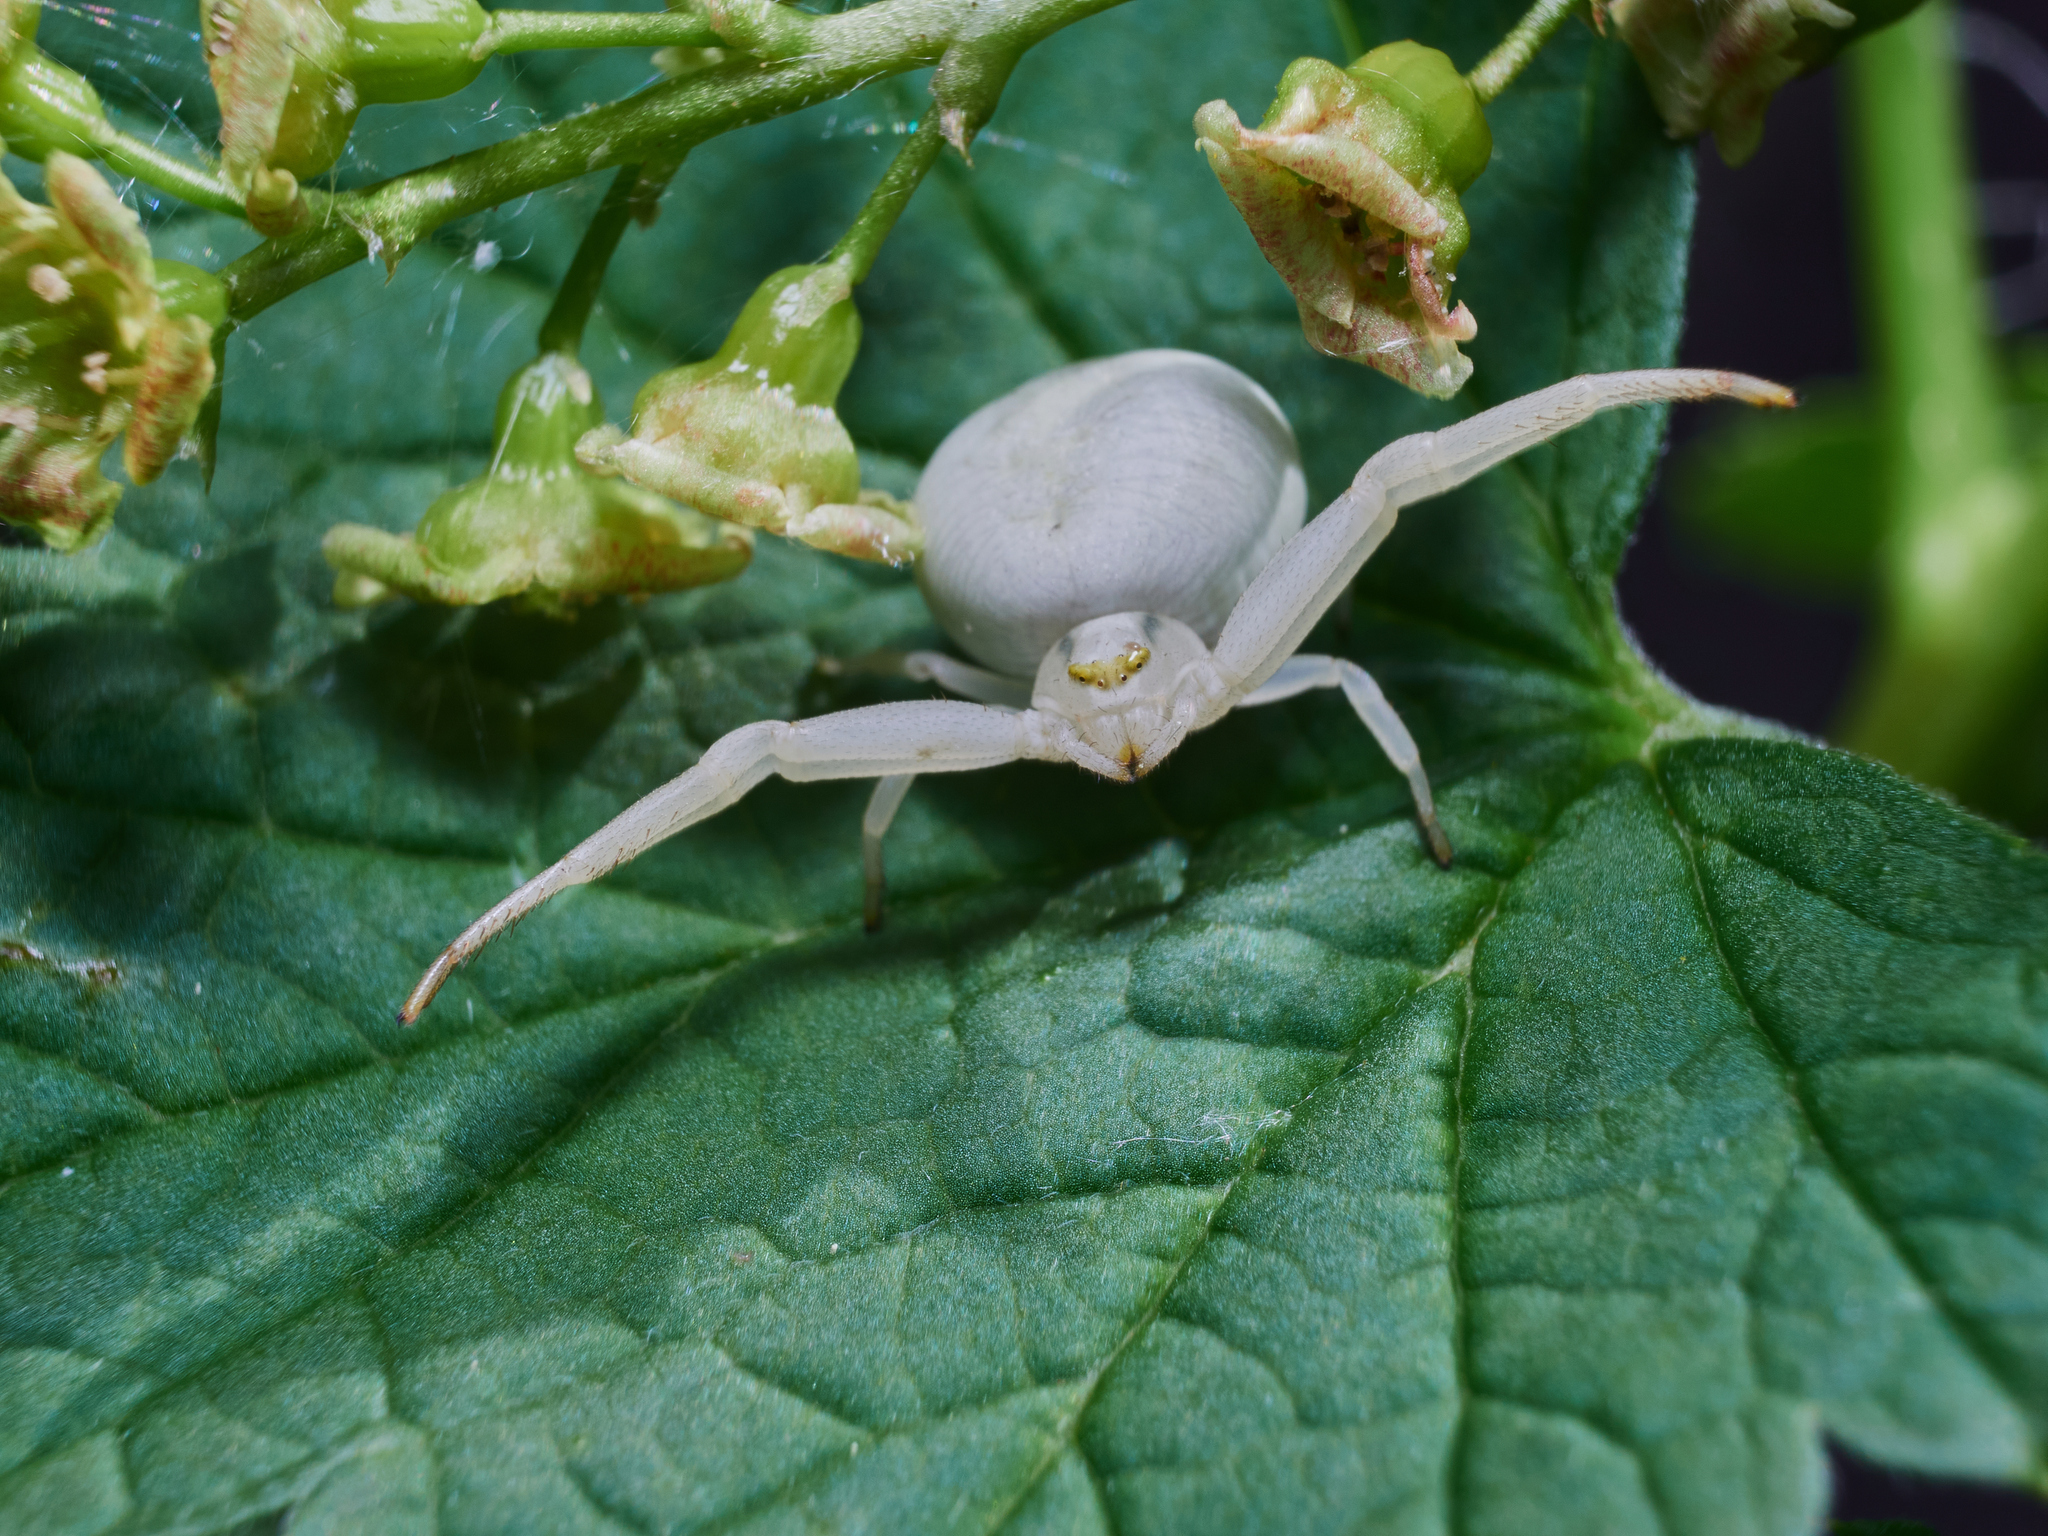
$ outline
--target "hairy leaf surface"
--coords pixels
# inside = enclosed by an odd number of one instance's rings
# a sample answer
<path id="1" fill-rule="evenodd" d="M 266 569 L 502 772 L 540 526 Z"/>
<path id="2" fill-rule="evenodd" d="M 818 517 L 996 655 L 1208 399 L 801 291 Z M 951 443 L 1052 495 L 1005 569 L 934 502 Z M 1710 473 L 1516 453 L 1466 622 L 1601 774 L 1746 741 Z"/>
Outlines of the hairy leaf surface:
<path id="1" fill-rule="evenodd" d="M 1416 729 L 1459 859 L 1444 873 L 1423 855 L 1402 787 L 1341 701 L 1310 699 L 1235 716 L 1134 790 L 1043 765 L 919 781 L 891 835 L 892 921 L 860 932 L 859 785 L 765 785 L 734 810 L 541 913 L 463 972 L 413 1031 L 391 1018 L 420 969 L 468 918 L 738 725 L 918 692 L 818 677 L 817 658 L 941 640 L 908 579 L 767 541 L 739 582 L 556 623 L 501 611 L 333 610 L 316 545 L 333 521 L 404 527 L 487 446 L 489 413 L 602 186 L 593 181 L 452 228 L 384 276 L 366 265 L 287 302 L 235 338 L 213 495 L 188 463 L 124 502 L 113 538 L 81 558 L 0 549 L 0 1507 L 33 1532 L 1334 1531 L 1739 1536 L 1810 1531 L 1826 1506 L 1822 1432 L 1897 1466 L 2039 1480 L 2048 1401 L 2048 861 L 1885 771 L 1678 699 L 1632 652 L 1611 585 L 1662 436 L 1656 412 L 1613 416 L 1411 515 L 1316 642 L 1369 664 Z M 1325 3 L 1148 3 L 1075 27 L 1025 59 L 971 169 L 949 162 L 921 192 L 861 297 L 869 338 L 843 404 L 878 481 L 897 488 L 966 411 L 1053 364 L 1139 346 L 1193 346 L 1250 370 L 1290 411 L 1321 497 L 1387 440 L 1580 371 L 1665 363 L 1675 345 L 1691 207 L 1689 159 L 1663 139 L 1623 49 L 1573 28 L 1500 103 L 1459 291 L 1480 319 L 1472 388 L 1440 407 L 1304 348 L 1290 301 L 1190 145 L 1194 107 L 1216 95 L 1255 115 L 1289 58 L 1338 50 Z M 708 144 L 690 158 L 653 229 L 629 233 L 585 353 L 617 417 L 653 367 L 708 352 L 760 275 L 826 248 L 925 102 L 913 78 Z M 633 88 L 642 56 L 500 64 L 455 102 L 369 113 L 345 177 L 388 171 Z M 1359 4 L 1366 41 L 1417 35 L 1468 66 L 1512 18 L 1512 6 Z M 173 48 L 95 75 L 138 110 L 180 88 Z M 242 249 L 224 222 L 170 217 L 156 232 L 167 255 Z"/>

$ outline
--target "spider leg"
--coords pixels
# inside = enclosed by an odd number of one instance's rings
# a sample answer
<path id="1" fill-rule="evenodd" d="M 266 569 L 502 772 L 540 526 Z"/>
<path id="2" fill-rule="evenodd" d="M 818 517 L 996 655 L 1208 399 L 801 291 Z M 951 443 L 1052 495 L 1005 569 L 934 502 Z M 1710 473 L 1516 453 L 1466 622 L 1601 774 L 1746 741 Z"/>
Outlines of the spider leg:
<path id="1" fill-rule="evenodd" d="M 1020 711 L 1030 706 L 1031 681 L 1013 678 L 966 663 L 938 651 L 889 652 L 881 651 L 846 659 L 823 657 L 818 662 L 819 672 L 834 676 L 861 674 L 909 677 L 914 680 L 932 682 L 956 696 L 1005 709 Z"/>
<path id="2" fill-rule="evenodd" d="M 1653 369 L 1579 376 L 1517 398 L 1438 432 L 1415 434 L 1392 443 L 1369 459 L 1359 474 L 1383 485 L 1389 506 L 1398 509 L 1455 488 L 1494 465 L 1581 424 L 1602 411 L 1630 404 L 1729 397 L 1752 405 L 1790 407 L 1797 399 L 1786 387 L 1739 373 L 1699 369 Z"/>
<path id="3" fill-rule="evenodd" d="M 882 926 L 885 909 L 886 883 L 882 841 L 916 776 L 908 773 L 885 776 L 878 781 L 862 818 L 862 843 L 864 878 L 863 926 L 871 934 Z"/>
<path id="4" fill-rule="evenodd" d="M 1339 687 L 1394 767 L 1406 778 L 1431 855 L 1439 865 L 1448 868 L 1453 854 L 1436 814 L 1430 784 L 1411 734 L 1370 674 L 1351 660 L 1327 656 L 1296 654 L 1283 663 L 1266 682 L 1239 701 L 1239 708 L 1276 702 L 1316 688 Z"/>
<path id="5" fill-rule="evenodd" d="M 996 707 L 1018 710 L 1029 708 L 1032 684 L 1028 679 L 1016 679 L 962 662 L 940 652 L 916 651 L 904 656 L 903 673 L 913 679 L 930 681 L 958 696 Z"/>
<path id="6" fill-rule="evenodd" d="M 1790 406 L 1796 398 L 1781 386 L 1736 373 L 1672 368 L 1580 376 L 1506 403 L 1446 429 L 1400 439 L 1369 459 L 1347 489 L 1288 542 L 1248 586 L 1223 628 L 1213 653 L 1222 690 L 1207 706 L 1201 723 L 1207 724 L 1274 675 L 1393 527 L 1399 508 L 1450 490 L 1498 463 L 1618 405 L 1729 396 L 1752 404 Z"/>
<path id="7" fill-rule="evenodd" d="M 1033 712 L 1011 713 L 976 704 L 935 700 L 876 705 L 789 723 L 770 721 L 741 726 L 712 745 L 695 766 L 639 801 L 483 914 L 457 937 L 424 974 L 400 1012 L 401 1023 L 413 1023 L 453 971 L 495 937 L 562 890 L 600 878 L 662 840 L 727 808 L 772 774 L 796 781 L 904 777 L 918 773 L 977 770 L 1028 757 L 1057 756 L 1043 718 Z"/>

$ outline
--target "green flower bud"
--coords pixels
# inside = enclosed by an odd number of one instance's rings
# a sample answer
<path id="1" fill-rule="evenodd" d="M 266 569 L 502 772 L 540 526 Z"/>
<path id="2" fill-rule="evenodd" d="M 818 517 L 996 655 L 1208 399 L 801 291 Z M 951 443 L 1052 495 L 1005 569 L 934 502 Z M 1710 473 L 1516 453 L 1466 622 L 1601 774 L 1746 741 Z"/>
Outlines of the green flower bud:
<path id="1" fill-rule="evenodd" d="M 1365 363 L 1425 395 L 1448 398 L 1470 377 L 1471 364 L 1457 348 L 1476 334 L 1476 322 L 1465 305 L 1448 306 L 1445 290 L 1470 240 L 1459 197 L 1487 166 L 1492 142 L 1478 98 L 1444 53 L 1401 41 L 1372 50 L 1346 70 L 1314 57 L 1296 60 L 1283 74 L 1275 101 L 1256 130 L 1246 128 L 1223 100 L 1207 103 L 1194 119 L 1200 147 L 1267 257 L 1294 293 L 1308 342 L 1327 354 Z"/>
<path id="2" fill-rule="evenodd" d="M 49 59 L 33 41 L 40 18 L 40 0 L 0 0 L 0 99 L 0 135 L 9 151 L 40 164 L 54 150 L 89 158 L 95 156 L 94 133 L 106 123 L 103 105 L 95 89 L 78 74 Z"/>
<path id="3" fill-rule="evenodd" d="M 591 432 L 577 445 L 579 458 L 595 472 L 616 474 L 710 514 L 855 557 L 897 564 L 915 557 L 923 541 L 907 506 L 880 492 L 862 492 L 856 448 L 833 408 L 859 348 L 860 324 L 845 267 L 835 263 L 782 269 L 760 285 L 713 358 L 667 371 L 651 379 L 636 398 L 632 436 L 608 427 Z"/>
<path id="4" fill-rule="evenodd" d="M 751 557 L 751 536 L 625 483 L 595 477 L 576 463 L 575 442 L 604 418 L 590 375 L 567 353 L 546 352 L 513 376 L 499 397 L 491 463 L 484 474 L 437 497 L 410 536 L 352 524 L 333 526 L 322 541 L 324 558 L 338 571 L 334 600 L 341 606 L 359 606 L 402 594 L 424 601 L 467 606 L 507 597 L 560 618 L 609 594 L 642 596 L 723 581 L 739 574 Z"/>
<path id="5" fill-rule="evenodd" d="M 32 204 L 0 178 L 0 449 L 0 519 L 32 528 L 53 548 L 76 549 L 103 534 L 121 492 L 98 469 L 104 451 L 125 432 L 123 466 L 136 484 L 153 480 L 176 455 L 215 378 L 210 338 L 227 311 L 225 289 L 216 277 L 181 264 L 154 262 L 138 220 L 94 169 L 65 152 L 50 152 L 44 172 L 51 205 Z"/>
<path id="6" fill-rule="evenodd" d="M 1760 143 L 1765 111 L 1780 87 L 1827 64 L 1846 44 L 1909 13 L 1921 0 L 1638 0 L 1607 0 L 1604 10 L 1637 59 L 1661 116 L 1674 137 L 1689 137 L 1711 130 L 1723 160 L 1734 166 L 1748 159 Z"/>
<path id="7" fill-rule="evenodd" d="M 303 180 L 332 168 L 343 151 L 357 115 L 364 105 L 433 99 L 461 89 L 478 76 L 484 62 L 471 54 L 488 21 L 476 0 L 380 0 L 374 7 L 351 0 L 201 0 L 202 33 L 211 75 L 222 112 L 222 172 L 231 184 L 245 191 L 264 167 Z"/>
<path id="8" fill-rule="evenodd" d="M 0 80 L 0 135 L 9 151 L 40 164 L 51 152 L 62 151 L 84 158 L 97 156 L 94 127 L 105 123 L 104 106 L 93 87 L 79 75 L 49 59 L 30 41 L 12 51 Z"/>
<path id="9" fill-rule="evenodd" d="M 1394 135 L 1381 148 L 1418 186 L 1438 176 L 1462 194 L 1489 165 L 1493 140 L 1477 95 L 1444 52 L 1410 41 L 1400 41 L 1372 49 L 1344 71 L 1356 82 L 1394 105 L 1417 133 L 1428 160 L 1415 155 Z"/>

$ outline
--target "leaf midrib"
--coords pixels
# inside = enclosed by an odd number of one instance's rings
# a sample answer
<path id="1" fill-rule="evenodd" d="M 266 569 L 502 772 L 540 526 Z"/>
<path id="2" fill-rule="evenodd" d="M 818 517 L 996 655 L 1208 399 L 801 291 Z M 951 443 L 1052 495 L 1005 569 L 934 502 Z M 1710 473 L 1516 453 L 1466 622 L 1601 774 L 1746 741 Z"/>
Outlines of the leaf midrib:
<path id="1" fill-rule="evenodd" d="M 409 1252 L 416 1251 L 459 1224 L 467 1216 L 530 1174 L 536 1162 L 586 1119 L 591 1109 L 612 1093 L 620 1082 L 629 1079 L 666 1040 L 688 1027 L 703 996 L 719 976 L 737 971 L 760 958 L 763 951 L 757 950 L 730 960 L 713 974 L 699 973 L 693 979 L 702 983 L 688 1006 L 674 1019 L 657 1029 L 622 1065 L 595 1088 L 577 1098 L 567 1115 L 506 1174 L 495 1180 L 480 1180 L 476 1191 L 419 1236 L 402 1244 L 378 1243 L 383 1251 L 371 1269 L 380 1268 Z M 1295 1112 L 1310 1094 L 1356 1066 L 1364 1048 L 1362 1044 L 1286 1108 L 1289 1119 L 1284 1125 L 1267 1127 L 1254 1138 L 1244 1161 L 1226 1184 L 1224 1197 L 1212 1208 L 1199 1233 L 1148 1302 L 1146 1308 L 1092 1373 L 1083 1403 L 1071 1414 L 1061 1446 L 1080 1454 L 1099 1490 L 1102 1476 L 1079 1443 L 1079 1430 L 1108 1370 L 1149 1330 L 1187 1267 L 1204 1248 L 1229 1197 L 1291 1124 Z M 230 1341 L 221 1350 L 194 1360 L 177 1373 L 163 1373 L 121 1357 L 109 1357 L 156 1380 L 151 1390 L 128 1404 L 115 1419 L 93 1426 L 93 1433 L 126 1421 L 202 1376 L 207 1370 L 252 1342 L 247 1338 Z M 342 1278 L 292 1313 L 269 1319 L 262 1331 L 268 1334 L 306 1317 L 341 1296 L 359 1288 L 366 1271 L 356 1271 Z M 1454 953 L 1469 950 L 1521 869 L 1500 882 L 1494 906 Z M 1059 1460 L 1058 1454 L 1049 1456 L 1033 1476 L 1040 1481 Z M 354 1072 L 310 1079 L 293 1087 L 309 1086 L 351 1076 Z M 819 926 L 811 932 L 814 938 L 844 926 L 844 921 Z M 1556 807 L 1551 824 L 1581 797 L 1575 796 Z M 140 1129 L 108 1138 L 100 1145 L 115 1145 L 126 1136 L 146 1133 Z M 1035 1480 L 1022 1487 L 1013 1504 L 1019 1506 L 1036 1484 Z M 0 1192 L 18 1180 L 45 1169 L 26 1170 L 0 1187 Z M 372 1062 L 354 1071 L 392 1070 Z M 386 1362 L 387 1392 L 392 1388 L 391 1362 Z M 456 1048 L 469 1039 L 466 1034 L 448 1042 Z M 780 1383 L 761 1378 L 778 1391 L 788 1390 Z M 767 947 L 770 954 L 787 946 L 778 944 Z M 45 1457 L 38 1457 L 22 1465 L 31 1467 Z M 674 977 L 663 977 L 659 984 L 672 983 Z M 971 1211 L 976 1207 L 956 1207 L 956 1211 Z M 401 1067 L 416 1057 L 392 1064 Z M 535 1016 L 537 1020 L 554 1017 L 550 1014 Z M 1082 1191 L 1082 1195 L 1097 1194 L 1101 1191 Z M 1530 859 L 1539 843 L 1531 847 Z M 44 1456 L 63 1449 L 58 1446 Z"/>

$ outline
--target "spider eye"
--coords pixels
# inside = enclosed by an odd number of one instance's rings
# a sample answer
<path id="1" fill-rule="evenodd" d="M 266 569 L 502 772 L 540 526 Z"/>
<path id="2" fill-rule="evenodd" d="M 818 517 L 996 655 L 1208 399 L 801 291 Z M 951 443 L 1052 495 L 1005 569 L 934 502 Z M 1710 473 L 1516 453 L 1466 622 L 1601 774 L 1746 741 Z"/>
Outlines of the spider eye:
<path id="1" fill-rule="evenodd" d="M 1067 668 L 1068 676 L 1074 681 L 1105 690 L 1122 684 L 1145 666 L 1151 657 L 1150 649 L 1133 641 L 1108 660 L 1072 663 Z"/>

